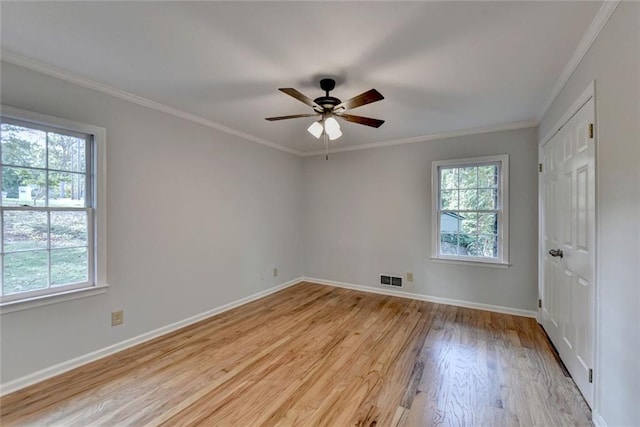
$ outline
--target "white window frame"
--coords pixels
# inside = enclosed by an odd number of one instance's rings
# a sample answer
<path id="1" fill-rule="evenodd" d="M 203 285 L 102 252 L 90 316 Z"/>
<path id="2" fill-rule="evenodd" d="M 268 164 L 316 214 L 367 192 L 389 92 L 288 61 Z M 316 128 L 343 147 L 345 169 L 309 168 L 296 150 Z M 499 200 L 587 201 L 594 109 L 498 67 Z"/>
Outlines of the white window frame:
<path id="1" fill-rule="evenodd" d="M 90 256 L 89 281 L 81 286 L 71 286 L 60 289 L 50 288 L 45 293 L 37 294 L 31 293 L 22 298 L 18 296 L 0 304 L 0 313 L 3 314 L 43 305 L 95 295 L 106 292 L 107 284 L 106 269 L 107 264 L 106 253 L 107 246 L 106 215 L 106 129 L 104 128 L 7 106 L 0 106 L 0 115 L 4 118 L 30 124 L 37 128 L 59 129 L 75 133 L 88 134 L 92 136 L 91 162 L 91 189 L 86 193 L 92 197 L 89 231 L 93 237 L 93 246 L 89 252 Z"/>
<path id="2" fill-rule="evenodd" d="M 432 165 L 432 261 L 505 268 L 509 267 L 509 178 L 509 154 L 469 158 L 433 161 Z M 498 258 L 479 257 L 459 255 L 446 255 L 440 254 L 440 223 L 441 219 L 440 198 L 440 169 L 444 167 L 453 168 L 485 165 L 488 164 L 498 164 L 499 175 L 498 184 L 498 204 L 497 208 L 498 220 Z"/>

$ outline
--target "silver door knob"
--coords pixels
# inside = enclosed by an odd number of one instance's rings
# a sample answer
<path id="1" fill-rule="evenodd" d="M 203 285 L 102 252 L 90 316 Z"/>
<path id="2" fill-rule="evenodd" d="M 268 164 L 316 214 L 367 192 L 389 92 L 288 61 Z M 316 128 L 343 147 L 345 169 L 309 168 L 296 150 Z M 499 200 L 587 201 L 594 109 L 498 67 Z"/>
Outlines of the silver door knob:
<path id="1" fill-rule="evenodd" d="M 552 249 L 548 251 L 549 254 L 554 257 L 558 257 L 563 258 L 563 251 L 559 249 Z"/>

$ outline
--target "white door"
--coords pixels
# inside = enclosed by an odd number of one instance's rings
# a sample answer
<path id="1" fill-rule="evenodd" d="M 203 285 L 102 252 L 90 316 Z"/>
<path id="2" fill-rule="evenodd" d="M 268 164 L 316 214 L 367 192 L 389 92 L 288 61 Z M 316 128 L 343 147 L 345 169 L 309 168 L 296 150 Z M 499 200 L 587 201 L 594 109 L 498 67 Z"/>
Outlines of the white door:
<path id="1" fill-rule="evenodd" d="M 542 219 L 543 241 L 541 246 L 542 272 L 542 323 L 563 361 L 589 405 L 592 405 L 593 397 L 592 370 L 594 363 L 594 328 L 595 234 L 595 152 L 594 101 L 591 97 L 580 109 L 542 148 Z"/>

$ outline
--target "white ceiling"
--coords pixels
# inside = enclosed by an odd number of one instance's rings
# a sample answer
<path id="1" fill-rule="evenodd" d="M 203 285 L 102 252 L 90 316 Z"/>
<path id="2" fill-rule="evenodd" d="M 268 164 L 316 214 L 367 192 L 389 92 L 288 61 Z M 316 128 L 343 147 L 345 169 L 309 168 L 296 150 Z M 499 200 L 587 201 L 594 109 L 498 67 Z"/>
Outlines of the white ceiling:
<path id="1" fill-rule="evenodd" d="M 335 77 L 339 84 L 332 95 L 344 100 L 374 87 L 385 96 L 385 100 L 356 109 L 351 113 L 387 120 L 379 129 L 343 122 L 343 135 L 333 148 L 359 145 L 524 121 L 536 121 L 555 84 L 603 3 L 590 1 L 550 2 L 533 1 L 483 2 L 1 2 L 1 43 L 3 49 L 197 116 L 300 152 L 316 151 L 322 147 L 306 130 L 312 118 L 267 123 L 263 117 L 311 112 L 307 106 L 276 90 L 280 87 L 293 87 L 313 98 L 323 95 L 316 82 L 323 77 Z"/>

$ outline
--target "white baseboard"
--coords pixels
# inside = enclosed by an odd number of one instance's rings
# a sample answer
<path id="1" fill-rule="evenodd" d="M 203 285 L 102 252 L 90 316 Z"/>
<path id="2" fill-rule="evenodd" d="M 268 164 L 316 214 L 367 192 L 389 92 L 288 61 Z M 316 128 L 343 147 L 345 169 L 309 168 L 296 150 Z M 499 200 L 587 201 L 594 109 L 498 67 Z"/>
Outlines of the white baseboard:
<path id="1" fill-rule="evenodd" d="M 58 364 L 0 385 L 0 397 L 63 373 L 79 367 L 86 364 L 134 346 L 182 328 L 210 317 L 227 311 L 284 289 L 303 281 L 302 277 L 287 282 L 253 294 L 221 306 L 162 327 L 98 350 Z"/>
<path id="2" fill-rule="evenodd" d="M 533 318 L 537 318 L 537 312 L 533 310 L 526 310 L 501 306 L 445 298 L 401 291 L 393 289 L 379 288 L 321 279 L 308 277 L 303 277 L 304 281 L 366 292 L 412 299 L 449 305 L 495 312 Z"/>
<path id="3" fill-rule="evenodd" d="M 595 426 L 598 427 L 607 427 L 607 424 L 600 414 L 597 412 L 593 411 L 592 414 L 592 420 Z"/>

